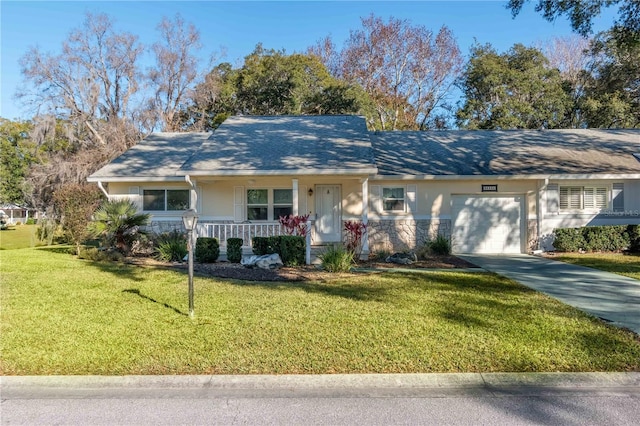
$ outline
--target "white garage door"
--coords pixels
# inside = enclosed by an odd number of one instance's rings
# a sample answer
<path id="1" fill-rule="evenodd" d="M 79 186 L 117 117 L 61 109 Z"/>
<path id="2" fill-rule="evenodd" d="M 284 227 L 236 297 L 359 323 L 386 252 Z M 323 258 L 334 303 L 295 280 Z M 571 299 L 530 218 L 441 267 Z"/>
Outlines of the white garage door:
<path id="1" fill-rule="evenodd" d="M 509 197 L 458 195 L 452 197 L 452 249 L 454 253 L 521 253 L 522 247 L 521 217 L 523 200 L 523 196 L 513 196 Z"/>

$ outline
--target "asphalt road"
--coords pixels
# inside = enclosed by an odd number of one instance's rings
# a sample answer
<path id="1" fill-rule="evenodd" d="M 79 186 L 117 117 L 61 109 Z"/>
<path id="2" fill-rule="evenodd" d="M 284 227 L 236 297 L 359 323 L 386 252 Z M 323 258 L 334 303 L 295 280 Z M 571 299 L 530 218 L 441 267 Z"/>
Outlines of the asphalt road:
<path id="1" fill-rule="evenodd" d="M 93 378 L 1 378 L 1 424 L 31 425 L 54 424 L 111 425 L 241 424 L 316 425 L 391 425 L 403 424 L 502 425 L 637 425 L 640 418 L 640 373 L 589 374 L 497 374 L 405 375 L 265 376 L 208 376 Z"/>

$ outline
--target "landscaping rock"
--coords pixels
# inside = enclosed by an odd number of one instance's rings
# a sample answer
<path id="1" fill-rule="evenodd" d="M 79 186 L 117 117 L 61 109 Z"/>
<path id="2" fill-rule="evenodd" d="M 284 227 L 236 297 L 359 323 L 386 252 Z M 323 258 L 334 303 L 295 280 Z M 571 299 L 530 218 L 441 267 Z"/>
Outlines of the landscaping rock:
<path id="1" fill-rule="evenodd" d="M 282 267 L 284 265 L 280 257 L 277 253 L 266 255 L 257 256 L 259 255 L 254 255 L 242 258 L 241 263 L 244 266 L 248 268 L 255 268 L 255 267 L 263 269 L 276 269 Z"/>
<path id="2" fill-rule="evenodd" d="M 414 263 L 418 260 L 416 254 L 412 252 L 405 253 L 395 253 L 392 255 L 387 257 L 385 260 L 388 263 L 392 263 L 406 265 Z"/>

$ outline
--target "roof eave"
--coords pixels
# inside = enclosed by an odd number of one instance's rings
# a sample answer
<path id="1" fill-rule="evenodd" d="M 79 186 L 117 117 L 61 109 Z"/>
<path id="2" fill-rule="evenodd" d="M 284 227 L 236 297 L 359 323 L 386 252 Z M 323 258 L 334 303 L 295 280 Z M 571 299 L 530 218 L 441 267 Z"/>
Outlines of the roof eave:
<path id="1" fill-rule="evenodd" d="M 375 175 L 371 176 L 371 180 L 486 180 L 490 179 L 497 180 L 528 180 L 535 179 L 570 180 L 603 179 L 640 179 L 640 173 L 622 173 L 618 174 L 606 173 L 587 173 L 583 174 L 537 174 L 491 175 Z"/>

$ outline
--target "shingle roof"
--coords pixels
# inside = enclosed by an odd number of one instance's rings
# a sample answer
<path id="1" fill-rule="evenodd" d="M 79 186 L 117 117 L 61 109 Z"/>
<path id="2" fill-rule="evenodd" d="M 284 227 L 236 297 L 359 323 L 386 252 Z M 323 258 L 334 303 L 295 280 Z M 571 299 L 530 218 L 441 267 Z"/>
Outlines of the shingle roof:
<path id="1" fill-rule="evenodd" d="M 374 132 L 370 134 L 379 175 L 487 175 L 584 174 L 640 174 L 640 162 L 632 154 L 640 152 L 640 129 L 619 130 L 573 129 L 569 130 L 542 130 L 472 131 Z"/>
<path id="2" fill-rule="evenodd" d="M 184 176 L 184 173 L 180 172 L 179 168 L 202 144 L 212 133 L 153 133 L 89 177 L 90 181 L 104 180 L 110 178 L 148 178 L 155 177 L 162 178 L 167 177 Z"/>
<path id="3" fill-rule="evenodd" d="M 371 174 L 376 172 L 371 146 L 364 118 L 356 116 L 340 115 L 328 116 L 236 116 L 228 118 L 181 168 L 183 174 L 200 175 L 284 174 Z"/>
<path id="4" fill-rule="evenodd" d="M 624 130 L 598 130 L 594 129 L 478 131 L 368 132 L 363 117 L 344 115 L 330 116 L 231 116 L 214 133 L 154 133 L 91 176 L 89 181 L 179 179 L 185 176 L 335 174 L 394 176 L 479 176 L 622 174 L 640 174 L 640 137 L 640 129 Z"/>

